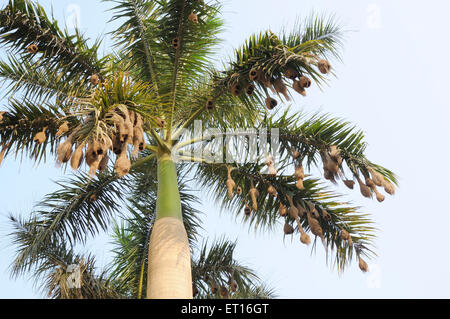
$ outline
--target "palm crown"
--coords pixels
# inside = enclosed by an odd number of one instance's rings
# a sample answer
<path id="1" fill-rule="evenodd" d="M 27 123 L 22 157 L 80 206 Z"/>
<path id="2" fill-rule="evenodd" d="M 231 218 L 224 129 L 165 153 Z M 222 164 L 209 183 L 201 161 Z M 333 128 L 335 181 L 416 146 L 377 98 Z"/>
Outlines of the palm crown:
<path id="1" fill-rule="evenodd" d="M 92 44 L 77 31 L 73 35 L 64 30 L 37 4 L 27 0 L 11 0 L 0 13 L 0 40 L 7 50 L 7 60 L 0 62 L 0 74 L 9 97 L 9 108 L 0 113 L 1 158 L 12 155 L 26 155 L 39 162 L 49 154 L 79 170 L 84 159 L 89 169 L 89 175 L 79 171 L 75 178 L 61 185 L 61 190 L 49 195 L 27 221 L 13 218 L 16 228 L 15 237 L 20 249 L 13 268 L 18 273 L 36 266 L 45 271 L 56 265 L 45 251 L 73 258 L 72 247 L 107 228 L 121 208 L 120 202 L 127 202 L 131 213 L 125 217 L 131 230 L 116 226 L 116 236 L 121 244 L 114 278 L 124 278 L 132 272 L 138 288 L 123 294 L 142 296 L 142 277 L 146 275 L 147 298 L 192 297 L 191 282 L 206 293 L 211 277 L 205 278 L 195 263 L 191 270 L 190 251 L 195 242 L 196 211 L 188 208 L 181 188 L 186 172 L 196 170 L 190 185 L 210 190 L 223 207 L 244 216 L 244 221 L 256 227 L 271 228 L 282 218 L 286 235 L 298 232 L 303 243 L 310 244 L 308 232 L 321 239 L 327 251 L 331 250 L 338 269 L 342 271 L 355 253 L 362 271 L 368 268 L 361 256 L 369 254 L 374 234 L 368 215 L 340 200 L 338 195 L 326 189 L 321 181 L 305 174 L 305 170 L 322 165 L 325 178 L 335 183 L 341 179 L 352 190 L 356 180 L 363 196 L 383 201 L 384 197 L 376 188 L 381 186 L 389 195 L 394 193 L 395 176 L 391 171 L 369 161 L 364 154 L 366 146 L 363 133 L 349 123 L 327 115 L 290 114 L 288 110 L 276 112 L 272 108 L 281 108 L 276 100 L 289 101 L 292 93 L 305 96 L 308 87 L 325 83 L 332 70 L 329 59 L 338 58 L 343 34 L 332 18 L 311 17 L 291 33 L 277 35 L 269 31 L 252 36 L 219 71 L 209 64 L 222 26 L 219 2 L 194 0 L 111 0 L 113 15 L 111 20 L 120 20 L 123 24 L 112 34 L 115 41 L 114 53 L 99 58 L 100 39 Z M 228 136 L 217 134 L 186 137 L 186 132 L 193 132 L 196 120 L 201 120 L 204 128 L 233 129 L 235 135 L 244 135 L 253 129 L 265 129 L 268 135 L 256 135 L 257 142 L 270 150 L 268 139 L 279 138 L 277 163 L 263 154 L 254 162 L 251 157 L 255 139 L 248 139 L 236 149 L 229 143 L 219 144 L 210 140 L 213 135 L 226 141 Z M 227 155 L 246 151 L 243 161 L 226 163 L 210 161 L 193 150 L 196 145 Z M 243 287 L 251 288 L 248 272 L 231 269 L 212 271 L 219 284 L 236 279 Z M 170 256 L 178 253 L 184 256 L 184 266 L 177 268 Z M 226 256 L 227 242 L 222 242 L 212 259 Z M 124 246 L 134 244 L 134 256 L 120 260 L 126 254 Z M 167 287 L 161 278 L 176 277 L 174 286 Z M 206 250 L 200 249 L 199 263 L 206 259 Z M 116 153 L 114 169 L 108 167 L 112 156 Z"/>

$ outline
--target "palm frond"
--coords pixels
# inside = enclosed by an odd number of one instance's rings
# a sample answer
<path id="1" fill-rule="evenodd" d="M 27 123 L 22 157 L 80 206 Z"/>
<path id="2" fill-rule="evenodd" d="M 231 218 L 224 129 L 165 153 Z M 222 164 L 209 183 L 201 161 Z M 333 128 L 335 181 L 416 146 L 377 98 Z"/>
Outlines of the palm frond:
<path id="1" fill-rule="evenodd" d="M 19 53 L 24 57 L 29 54 L 26 49 L 31 45 L 36 45 L 38 49 L 36 57 L 32 56 L 28 58 L 39 60 L 41 64 L 48 68 L 64 70 L 71 79 L 77 79 L 80 84 L 85 83 L 92 74 L 101 74 L 103 68 L 108 58 L 98 59 L 97 52 L 100 45 L 100 41 L 96 41 L 92 46 L 88 46 L 88 40 L 84 39 L 77 29 L 74 35 L 69 35 L 67 31 L 61 30 L 55 20 L 47 15 L 43 7 L 38 4 L 28 0 L 9 0 L 8 4 L 0 12 L 0 43 L 7 47 L 14 53 Z"/>
<path id="2" fill-rule="evenodd" d="M 34 235 L 31 241 L 21 247 L 15 259 L 15 267 L 12 272 L 16 275 L 21 274 L 38 261 L 40 251 L 53 243 L 66 242 L 72 245 L 76 242 L 84 242 L 89 235 L 94 235 L 107 228 L 112 217 L 120 208 L 124 197 L 124 191 L 127 182 L 122 178 L 120 183 L 113 183 L 118 180 L 115 175 L 107 171 L 98 175 L 96 179 L 91 179 L 88 175 L 81 173 L 66 181 L 56 183 L 62 188 L 44 197 L 43 201 L 39 203 L 29 220 L 25 225 L 33 229 Z"/>
<path id="3" fill-rule="evenodd" d="M 290 216 L 282 217 L 279 212 L 280 204 L 290 208 L 290 203 L 287 196 L 291 197 L 295 206 L 299 205 L 308 211 L 311 204 L 321 214 L 318 220 L 323 231 L 325 243 L 335 252 L 333 264 L 342 272 L 349 263 L 353 255 L 353 247 L 340 237 L 341 230 L 345 229 L 352 236 L 353 244 L 361 248 L 362 252 L 366 251 L 367 255 L 373 254 L 374 228 L 368 214 L 360 213 L 358 207 L 354 207 L 348 202 L 342 201 L 340 195 L 332 192 L 321 185 L 320 181 L 310 178 L 304 180 L 304 190 L 298 190 L 294 176 L 281 176 L 271 177 L 260 172 L 260 166 L 255 164 L 240 165 L 232 171 L 232 177 L 237 186 L 241 187 L 242 195 L 235 195 L 230 200 L 225 183 L 227 176 L 227 164 L 199 164 L 196 174 L 201 177 L 201 186 L 211 194 L 225 211 L 230 211 L 237 217 L 241 216 L 243 222 L 247 223 L 255 229 L 273 231 L 277 226 L 281 230 L 285 221 L 292 225 L 296 232 L 300 232 L 294 219 Z M 252 206 L 249 190 L 252 182 L 259 192 L 257 200 L 257 210 L 252 210 L 250 218 L 243 213 L 245 204 Z M 299 219 L 305 232 L 310 230 L 306 214 Z M 277 192 L 277 197 L 270 196 L 268 192 L 268 185 L 274 186 Z M 325 218 L 324 210 L 329 217 Z"/>
<path id="4" fill-rule="evenodd" d="M 235 295 L 236 291 L 232 292 L 231 285 L 233 279 L 238 288 L 238 294 L 242 294 L 251 290 L 260 282 L 259 277 L 255 274 L 253 270 L 237 261 L 233 256 L 234 251 L 236 246 L 236 242 L 232 242 L 222 237 L 209 244 L 206 240 L 199 250 L 198 255 L 192 262 L 192 274 L 194 286 L 198 294 L 197 298 L 224 298 Z M 228 293 L 221 293 L 221 290 L 226 290 Z M 213 292 L 214 287 L 218 290 Z"/>
<path id="5" fill-rule="evenodd" d="M 157 68 L 161 67 L 155 63 L 155 55 L 159 56 L 159 51 L 153 51 L 159 47 L 156 41 L 156 31 L 158 27 L 157 19 L 159 14 L 159 8 L 156 1 L 130 0 L 103 0 L 112 2 L 116 4 L 110 11 L 114 12 L 110 21 L 121 20 L 125 20 L 119 28 L 112 32 L 113 37 L 116 41 L 115 45 L 120 51 L 121 56 L 119 61 L 127 60 L 127 70 L 130 71 L 134 70 L 134 76 L 153 84 L 158 92 Z"/>
<path id="6" fill-rule="evenodd" d="M 186 113 L 197 119 L 204 113 L 206 103 L 209 99 L 215 103 L 214 111 L 207 113 L 204 117 L 224 122 L 231 117 L 236 120 L 246 113 L 246 119 L 251 121 L 252 117 L 257 117 L 261 114 L 267 114 L 265 103 L 266 98 L 270 96 L 268 87 L 273 85 L 275 80 L 281 80 L 287 88 L 293 86 L 283 79 L 287 70 L 293 70 L 299 75 L 309 75 L 319 87 L 326 82 L 326 78 L 319 68 L 319 61 L 329 55 L 339 57 L 339 51 L 342 45 L 342 32 L 333 17 L 328 18 L 312 15 L 303 27 L 298 26 L 290 33 L 283 32 L 279 37 L 271 31 L 252 35 L 239 49 L 235 50 L 235 56 L 224 66 L 224 71 L 210 70 L 208 78 L 203 77 L 203 85 L 195 96 L 186 94 L 190 99 L 181 110 L 181 114 L 176 119 L 190 118 Z M 252 81 L 249 75 L 251 71 L 259 69 L 263 71 L 270 85 L 258 80 Z M 254 91 L 251 95 L 244 93 L 245 88 L 250 84 L 254 85 Z M 234 96 L 231 92 L 236 85 L 240 85 L 241 91 Z M 278 91 L 277 96 L 282 98 Z"/>
<path id="7" fill-rule="evenodd" d="M 0 123 L 0 143 L 3 148 L 5 157 L 11 153 L 22 156 L 27 155 L 36 162 L 40 162 L 48 153 L 54 154 L 56 150 L 56 145 L 58 141 L 56 134 L 63 119 L 68 120 L 73 127 L 77 122 L 77 118 L 68 117 L 63 108 L 50 102 L 36 103 L 27 99 L 21 101 L 10 98 L 9 107 L 3 115 L 3 119 Z M 45 129 L 46 139 L 42 144 L 36 143 L 34 140 L 37 133 L 41 132 Z"/>
<path id="8" fill-rule="evenodd" d="M 53 241 L 41 248 L 36 258 L 36 263 L 29 265 L 28 272 L 29 270 L 37 286 L 39 282 L 39 290 L 47 296 L 51 298 L 60 299 L 95 299 L 122 298 L 115 288 L 113 283 L 106 278 L 106 271 L 101 271 L 98 273 L 95 263 L 95 258 L 91 255 L 76 254 L 73 250 L 68 248 L 63 242 Z M 11 217 L 11 221 L 15 230 L 14 235 L 14 242 L 21 250 L 33 243 L 37 230 L 36 225 L 30 223 L 26 221 Z M 67 270 L 70 265 L 77 265 L 80 269 L 80 287 L 69 286 L 68 281 L 69 274 Z M 13 271 L 23 266 L 23 265 L 12 264 Z"/>
<path id="9" fill-rule="evenodd" d="M 14 97 L 15 94 L 21 94 L 23 98 L 39 102 L 53 98 L 59 101 L 66 99 L 71 96 L 79 96 L 87 93 L 86 87 L 80 86 L 79 83 L 72 83 L 65 73 L 58 70 L 53 70 L 35 63 L 28 59 L 19 60 L 17 57 L 10 55 L 6 61 L 0 61 L 0 78 L 5 82 L 5 96 Z"/>

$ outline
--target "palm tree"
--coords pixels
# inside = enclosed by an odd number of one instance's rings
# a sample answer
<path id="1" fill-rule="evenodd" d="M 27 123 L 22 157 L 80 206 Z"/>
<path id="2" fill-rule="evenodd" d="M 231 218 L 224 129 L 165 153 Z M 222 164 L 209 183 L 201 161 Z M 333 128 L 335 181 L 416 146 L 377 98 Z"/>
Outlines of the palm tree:
<path id="1" fill-rule="evenodd" d="M 122 224 L 114 223 L 113 230 L 114 256 L 112 262 L 107 268 L 99 270 L 94 255 L 85 253 L 76 253 L 74 247 L 57 240 L 41 247 L 33 260 L 22 262 L 17 258 L 12 269 L 14 276 L 30 271 L 41 291 L 50 298 L 81 299 L 134 298 L 141 299 L 147 285 L 146 279 L 148 260 L 148 245 L 155 218 L 156 198 L 154 192 L 157 183 L 153 179 L 143 198 L 141 185 L 134 189 L 134 194 L 128 200 L 128 209 L 120 215 Z M 254 271 L 238 262 L 233 256 L 236 244 L 223 238 L 216 240 L 209 246 L 205 241 L 201 247 L 196 246 L 199 235 L 200 221 L 197 215 L 201 213 L 192 206 L 198 199 L 185 189 L 185 183 L 180 183 L 180 194 L 183 217 L 193 255 L 199 255 L 192 262 L 193 284 L 194 298 L 274 298 L 274 291 L 262 283 Z M 34 238 L 40 233 L 40 224 L 34 220 L 25 220 L 13 216 L 9 216 L 15 231 L 11 234 L 14 242 L 22 252 L 29 246 L 33 245 Z M 63 183 L 65 187 L 59 193 L 60 199 L 63 192 L 71 196 L 70 188 L 78 182 L 89 183 L 89 176 L 81 175 L 74 179 L 69 179 Z M 70 265 L 78 265 L 80 269 L 80 282 L 78 287 L 69 286 L 68 282 Z M 40 205 L 51 209 L 53 205 L 44 201 Z"/>
<path id="2" fill-rule="evenodd" d="M 364 135 L 351 124 L 326 114 L 291 114 L 288 108 L 283 111 L 274 111 L 278 103 L 274 96 L 288 101 L 292 93 L 304 96 L 311 85 L 323 85 L 332 72 L 330 58 L 339 59 L 343 33 L 332 18 L 312 16 L 292 32 L 278 35 L 268 31 L 250 37 L 221 71 L 211 67 L 211 60 L 222 26 L 219 1 L 181 0 L 114 0 L 112 21 L 122 21 L 121 25 L 112 33 L 115 44 L 113 53 L 99 58 L 100 39 L 91 44 L 78 31 L 73 34 L 59 28 L 57 23 L 37 4 L 28 0 L 11 0 L 0 13 L 0 41 L 7 50 L 8 58 L 0 64 L 0 76 L 5 80 L 9 101 L 9 108 L 0 114 L 1 156 L 27 155 L 39 163 L 49 155 L 56 156 L 58 162 L 78 170 L 84 158 L 91 178 L 85 176 L 71 187 L 49 195 L 44 202 L 52 204 L 45 209 L 38 208 L 29 223 L 37 227 L 37 234 L 21 248 L 15 262 L 20 269 L 29 269 L 37 260 L 43 248 L 65 241 L 74 246 L 107 228 L 130 187 L 148 191 L 147 180 L 156 180 L 156 213 L 148 246 L 147 298 L 193 298 L 191 251 L 183 217 L 178 177 L 185 170 L 190 172 L 196 186 L 209 190 L 223 208 L 244 216 L 243 220 L 256 228 L 271 229 L 282 219 L 286 235 L 299 232 L 301 243 L 310 244 L 309 231 L 321 240 L 327 252 L 334 251 L 334 263 L 341 272 L 356 253 L 360 268 L 366 272 L 367 265 L 361 256 L 370 255 L 374 233 L 368 215 L 340 199 L 338 195 L 326 189 L 322 182 L 304 172 L 322 164 L 325 178 L 334 183 L 341 180 L 351 189 L 357 180 L 362 196 L 385 200 L 378 187 L 393 195 L 396 178 L 392 172 L 366 159 Z M 197 121 L 201 121 L 204 128 L 217 130 L 201 135 L 195 134 Z M 240 161 L 213 161 L 220 155 L 229 159 L 240 155 Z M 111 152 L 117 155 L 113 170 L 108 168 Z M 249 137 L 233 143 L 240 135 Z M 134 146 L 130 155 L 128 145 Z M 201 146 L 207 154 L 198 151 Z"/>

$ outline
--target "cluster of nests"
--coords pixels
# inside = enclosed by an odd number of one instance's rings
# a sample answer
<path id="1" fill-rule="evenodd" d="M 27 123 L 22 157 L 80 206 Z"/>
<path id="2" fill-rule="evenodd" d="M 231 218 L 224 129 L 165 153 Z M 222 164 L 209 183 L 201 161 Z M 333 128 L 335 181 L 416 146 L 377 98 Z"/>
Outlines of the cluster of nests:
<path id="1" fill-rule="evenodd" d="M 206 274 L 202 277 L 203 281 L 209 285 L 210 291 L 215 296 L 218 292 L 222 298 L 227 299 L 230 297 L 230 292 L 234 293 L 238 291 L 238 286 L 237 282 L 233 278 L 231 275 L 227 283 L 228 287 L 222 284 L 218 285 L 208 274 Z M 199 292 L 196 286 L 193 286 L 193 297 L 197 296 L 198 292 Z"/>
<path id="2" fill-rule="evenodd" d="M 295 220 L 300 234 L 300 241 L 308 246 L 311 242 L 311 238 L 304 230 L 301 223 L 301 218 L 306 218 L 312 234 L 320 238 L 325 248 L 327 249 L 323 230 L 318 219 L 322 218 L 326 222 L 331 221 L 332 217 L 324 207 L 317 207 L 309 201 L 304 201 L 305 205 L 303 206 L 299 203 L 294 203 L 293 198 L 287 194 L 288 207 L 280 201 L 279 210 L 279 216 L 286 218 L 286 220 L 283 230 L 286 235 L 290 235 L 294 233 L 295 229 L 288 221 L 287 216 Z M 369 167 L 368 173 L 362 173 L 367 175 L 365 185 L 356 174 L 355 176 L 360 185 L 361 193 L 366 197 L 371 197 L 373 191 L 376 195 L 379 202 L 384 201 L 384 196 L 377 191 L 376 187 L 380 186 L 384 187 L 385 191 L 390 194 L 394 194 L 394 186 L 379 173 Z M 342 159 L 338 146 L 332 146 L 327 150 L 322 151 L 321 154 L 324 164 L 325 175 L 328 179 L 333 178 L 342 173 L 339 168 L 342 163 Z M 303 181 L 305 176 L 304 169 L 302 164 L 301 155 L 298 151 L 293 150 L 292 154 L 295 168 L 294 176 L 296 180 L 296 188 L 300 190 L 304 189 Z M 244 214 L 249 217 L 253 211 L 258 211 L 258 198 L 260 194 L 258 190 L 251 179 L 248 194 L 251 200 L 251 206 L 246 201 L 244 204 Z M 228 197 L 231 199 L 235 193 L 240 196 L 243 192 L 241 187 L 237 185 L 230 175 L 234 168 L 228 168 L 226 184 Z M 353 248 L 353 244 L 352 237 L 346 229 L 340 228 L 340 235 L 341 239 L 347 242 L 349 246 Z M 364 272 L 368 271 L 368 264 L 360 257 L 360 249 L 354 246 L 359 262 L 359 267 Z M 268 182 L 267 189 L 268 196 L 277 197 L 277 189 Z M 276 175 L 277 171 L 273 166 L 273 160 L 268 158 L 266 164 L 269 168 L 269 175 Z M 355 181 L 345 179 L 343 183 L 352 189 Z"/>
<path id="3" fill-rule="evenodd" d="M 109 157 L 108 153 L 110 150 L 117 155 L 114 168 L 118 177 L 123 177 L 128 173 L 131 167 L 131 163 L 128 157 L 128 144 L 133 146 L 132 156 L 137 157 L 139 151 L 144 150 L 146 144 L 144 136 L 143 121 L 142 117 L 137 113 L 124 107 L 121 107 L 109 112 L 105 115 L 104 120 L 108 129 L 83 140 L 79 135 L 81 126 L 75 127 L 65 141 L 59 144 L 57 151 L 57 160 L 60 164 L 70 162 L 71 167 L 76 170 L 80 167 L 84 159 L 89 167 L 89 175 L 93 176 L 99 171 L 103 171 L 107 166 L 109 161 Z M 64 121 L 59 127 L 56 136 L 60 138 L 69 132 L 69 125 L 68 121 Z M 46 134 L 47 126 L 43 130 L 35 135 L 34 140 L 37 144 L 42 144 L 46 139 Z M 73 150 L 75 144 L 75 150 Z"/>
<path id="4" fill-rule="evenodd" d="M 274 79 L 264 72 L 263 68 L 259 67 L 260 68 L 252 68 L 249 72 L 249 79 L 240 81 L 238 76 L 234 76 L 234 79 L 230 81 L 230 91 L 233 96 L 239 96 L 244 92 L 248 95 L 253 95 L 256 88 L 254 83 L 257 83 L 264 87 L 270 89 L 275 94 L 282 94 L 287 101 L 290 101 L 287 87 L 282 76 Z M 295 91 L 303 96 L 306 96 L 306 89 L 311 86 L 311 79 L 298 72 L 297 70 L 291 67 L 287 67 L 284 72 L 284 77 L 293 81 L 292 87 Z M 324 59 L 318 59 L 317 57 L 317 66 L 320 72 L 327 75 L 331 69 L 330 63 Z M 270 110 L 276 107 L 278 103 L 277 100 L 267 95 L 265 102 L 266 107 Z M 215 107 L 215 102 L 213 98 L 209 98 L 206 103 L 206 109 L 211 110 Z"/>
<path id="5" fill-rule="evenodd" d="M 354 173 L 354 177 L 357 181 L 359 185 L 361 194 L 365 197 L 372 198 L 374 193 L 378 202 L 384 202 L 385 196 L 378 191 L 377 187 L 383 188 L 386 193 L 393 196 L 395 192 L 395 186 L 390 182 L 381 174 L 370 167 L 365 170 L 360 170 L 365 179 L 365 182 L 362 181 L 358 174 Z M 324 176 L 327 179 L 335 183 L 337 178 L 341 178 L 346 186 L 351 189 L 353 189 L 355 184 L 354 180 L 346 179 L 341 169 L 340 168 L 343 161 L 339 147 L 333 145 L 328 149 L 323 149 L 320 153 L 323 164 Z"/>
<path id="6" fill-rule="evenodd" d="M 109 131 L 96 134 L 96 136 L 80 142 L 77 135 L 81 127 L 77 127 L 73 129 L 71 134 L 67 137 L 66 141 L 60 144 L 57 149 L 57 161 L 64 164 L 70 160 L 71 167 L 76 170 L 80 167 L 84 158 L 89 168 L 89 175 L 94 176 L 98 170 L 102 171 L 107 167 L 109 160 L 108 150 L 112 150 L 117 156 L 115 164 L 115 171 L 120 178 L 124 176 L 130 171 L 131 163 L 127 151 L 129 145 L 133 145 L 132 157 L 137 157 L 139 151 L 142 151 L 145 147 L 145 142 L 142 116 L 129 109 L 124 110 L 116 108 L 115 110 L 106 114 L 105 120 L 109 125 Z M 49 127 L 44 127 L 41 132 L 35 135 L 33 140 L 38 144 L 42 144 L 47 139 L 46 132 Z M 69 123 L 66 121 L 60 125 L 56 136 L 61 137 L 69 132 Z M 89 79 L 92 86 L 96 86 L 100 83 L 101 79 L 98 74 L 92 74 Z M 39 49 L 37 44 L 32 44 L 27 47 L 28 54 L 36 54 Z M 165 127 L 165 120 L 156 117 L 156 121 L 159 127 Z M 74 144 L 76 144 L 75 151 L 73 151 Z"/>

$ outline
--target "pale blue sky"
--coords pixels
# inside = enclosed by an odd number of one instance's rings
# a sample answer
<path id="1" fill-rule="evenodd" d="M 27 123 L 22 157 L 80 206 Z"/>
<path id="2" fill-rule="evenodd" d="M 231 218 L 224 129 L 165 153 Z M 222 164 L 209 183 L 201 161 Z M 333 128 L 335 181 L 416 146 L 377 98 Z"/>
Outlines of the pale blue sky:
<path id="1" fill-rule="evenodd" d="M 219 213 L 205 194 L 200 194 L 204 203 L 200 208 L 205 212 L 204 227 L 211 237 L 227 234 L 230 239 L 238 239 L 236 257 L 254 268 L 265 281 L 275 288 L 281 298 L 450 298 L 450 256 L 446 242 L 450 227 L 449 205 L 447 201 L 450 172 L 448 168 L 449 148 L 449 112 L 448 93 L 450 64 L 446 60 L 450 54 L 450 45 L 447 40 L 450 27 L 447 16 L 450 6 L 446 1 L 397 1 L 249 0 L 227 0 L 225 4 L 224 16 L 227 28 L 222 37 L 226 40 L 220 52 L 226 59 L 232 48 L 239 45 L 252 33 L 270 28 L 276 32 L 283 26 L 292 27 L 297 17 L 307 16 L 311 11 L 335 13 L 348 31 L 342 63 L 333 64 L 337 75 L 323 91 L 312 88 L 307 98 L 297 99 L 293 109 L 311 112 L 321 110 L 345 118 L 364 130 L 368 144 L 367 154 L 370 159 L 391 169 L 399 175 L 401 186 L 394 197 L 389 197 L 382 203 L 364 199 L 355 191 L 339 188 L 339 192 L 348 194 L 346 198 L 370 213 L 380 231 L 376 240 L 378 257 L 368 263 L 372 272 L 363 275 L 354 262 L 341 277 L 325 265 L 325 255 L 320 245 L 314 255 L 295 238 L 284 242 L 281 223 L 279 231 L 268 234 L 255 234 L 226 212 Z M 0 298 L 38 298 L 42 297 L 26 279 L 10 280 L 8 270 L 12 257 L 11 241 L 5 236 L 10 230 L 6 217 L 8 213 L 29 212 L 36 201 L 56 188 L 52 182 L 65 174 L 50 159 L 47 164 L 36 167 L 25 159 L 21 165 L 12 158 L 7 158 L 0 168 Z M 41 0 L 48 7 L 52 2 L 57 19 L 70 15 L 71 4 L 79 6 L 81 29 L 92 38 L 111 30 L 111 26 L 104 26 L 110 15 L 104 12 L 109 4 L 94 0 Z M 100 265 L 108 262 L 109 253 L 103 244 L 108 238 L 102 235 L 99 240 L 90 243 L 84 248 L 97 254 Z M 7 2 L 0 0 L 1 8 Z"/>

